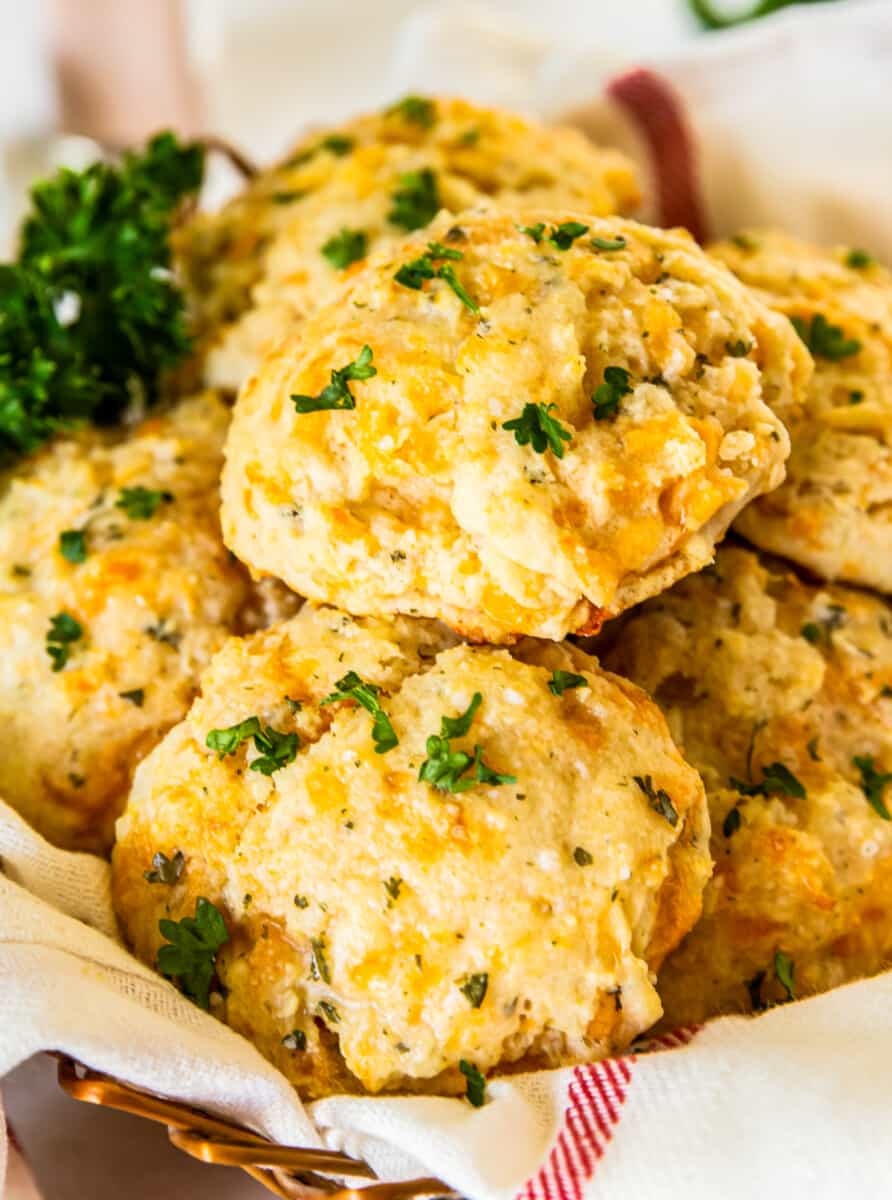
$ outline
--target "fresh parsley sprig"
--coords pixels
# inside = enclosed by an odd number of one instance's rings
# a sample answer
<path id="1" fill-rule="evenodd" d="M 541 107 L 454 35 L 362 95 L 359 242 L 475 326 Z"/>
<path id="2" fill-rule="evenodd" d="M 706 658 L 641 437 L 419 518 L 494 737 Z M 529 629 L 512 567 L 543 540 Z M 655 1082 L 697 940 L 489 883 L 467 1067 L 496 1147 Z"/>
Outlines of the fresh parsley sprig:
<path id="1" fill-rule="evenodd" d="M 503 423 L 501 428 L 514 433 L 516 442 L 522 446 L 530 444 L 536 452 L 542 454 L 549 448 L 557 458 L 562 459 L 564 455 L 564 442 L 572 441 L 572 434 L 555 418 L 550 415 L 552 409 L 557 409 L 557 404 L 526 403 L 520 416 Z"/>
<path id="2" fill-rule="evenodd" d="M 430 223 L 441 207 L 435 174 L 430 168 L 424 168 L 420 170 L 406 173 L 399 177 L 398 186 L 392 197 L 393 203 L 387 218 L 391 223 L 407 231 L 422 228 Z"/>
<path id="3" fill-rule="evenodd" d="M 543 240 L 558 250 L 565 251 L 569 249 L 576 240 L 588 232 L 589 226 L 578 221 L 570 221 L 554 226 L 547 232 L 545 224 L 540 222 L 530 226 L 520 226 L 520 231 L 530 237 L 536 244 L 540 244 Z"/>
<path id="4" fill-rule="evenodd" d="M 476 1108 L 482 1107 L 485 1102 L 485 1093 L 486 1081 L 484 1076 L 474 1064 L 467 1060 L 461 1058 L 459 1068 L 466 1081 L 466 1090 L 465 1097 L 472 1106 Z"/>
<path id="5" fill-rule="evenodd" d="M 283 733 L 268 726 L 264 727 L 257 716 L 252 716 L 232 726 L 209 731 L 206 737 L 206 744 L 208 748 L 217 752 L 220 759 L 235 753 L 244 741 L 252 739 L 259 756 L 250 763 L 250 769 L 268 776 L 288 765 L 295 759 L 300 742 L 297 733 Z"/>
<path id="6" fill-rule="evenodd" d="M 290 398 L 294 403 L 297 414 L 304 414 L 328 410 L 353 410 L 356 406 L 355 398 L 349 388 L 349 382 L 356 380 L 362 381 L 377 375 L 377 368 L 372 364 L 373 353 L 369 345 L 364 345 L 357 359 L 338 369 L 332 369 L 330 382 L 316 397 L 300 394 L 292 394 Z"/>
<path id="7" fill-rule="evenodd" d="M 80 172 L 63 169 L 31 190 L 32 211 L 23 226 L 17 263 L 0 266 L 0 460 L 9 461 L 34 451 L 53 434 L 88 421 L 107 425 L 117 420 L 136 394 L 151 403 L 157 396 L 162 373 L 185 357 L 191 348 L 182 293 L 171 275 L 170 227 L 177 206 L 200 187 L 203 171 L 203 148 L 199 144 L 183 145 L 170 132 L 156 135 L 141 154 L 127 153 L 119 164 L 97 163 Z"/>
<path id="8" fill-rule="evenodd" d="M 853 765 L 858 769 L 861 775 L 861 787 L 870 805 L 883 820 L 892 820 L 892 813 L 889 809 L 884 798 L 884 791 L 887 785 L 892 782 L 892 773 L 877 771 L 873 756 L 855 756 L 852 760 Z"/>
<path id="9" fill-rule="evenodd" d="M 613 417 L 617 414 L 622 398 L 633 391 L 630 381 L 630 373 L 625 368 L 610 366 L 604 369 L 603 381 L 595 390 L 592 396 L 593 411 L 596 420 L 605 420 Z"/>
<path id="10" fill-rule="evenodd" d="M 634 781 L 638 787 L 645 795 L 652 809 L 667 820 L 671 826 L 675 827 L 678 822 L 678 813 L 670 796 L 664 789 L 655 789 L 650 774 L 643 776 L 634 776 Z"/>
<path id="11" fill-rule="evenodd" d="M 462 252 L 447 247 L 438 242 L 434 241 L 428 243 L 427 251 L 419 257 L 403 265 L 394 275 L 395 280 L 404 287 L 415 290 L 421 290 L 424 281 L 439 278 L 446 282 L 465 307 L 475 314 L 479 313 L 479 307 L 459 281 L 452 266 L 439 260 L 461 261 L 464 256 Z"/>
<path id="12" fill-rule="evenodd" d="M 83 629 L 79 622 L 67 612 L 63 611 L 56 614 L 50 618 L 50 628 L 46 636 L 46 650 L 52 662 L 51 668 L 54 673 L 62 670 L 69 660 L 73 645 L 83 637 Z"/>
<path id="13" fill-rule="evenodd" d="M 554 670 L 548 684 L 549 690 L 556 696 L 563 696 L 565 691 L 588 686 L 588 682 L 585 676 L 560 670 Z"/>
<path id="14" fill-rule="evenodd" d="M 382 707 L 378 698 L 381 690 L 379 686 L 365 681 L 355 671 L 350 671 L 336 683 L 335 690 L 321 701 L 321 705 L 326 705 L 340 701 L 351 700 L 363 707 L 373 718 L 372 736 L 376 753 L 383 754 L 397 746 L 399 741 L 389 717 Z"/>
<path id="15" fill-rule="evenodd" d="M 759 782 L 745 782 L 733 777 L 729 778 L 729 785 L 742 795 L 749 796 L 787 795 L 797 799 L 806 799 L 806 789 L 797 777 L 782 763 L 777 761 L 763 767 L 763 779 Z"/>
<path id="16" fill-rule="evenodd" d="M 342 270 L 365 257 L 367 252 L 368 238 L 366 232 L 362 230 L 342 227 L 339 232 L 328 239 L 321 247 L 321 253 L 335 269 Z"/>
<path id="17" fill-rule="evenodd" d="M 478 743 L 474 745 L 473 757 L 465 751 L 453 750 L 450 743 L 452 739 L 464 736 L 469 732 L 474 716 L 482 701 L 482 693 L 476 692 L 464 713 L 454 718 L 442 716 L 440 735 L 431 735 L 426 742 L 427 757 L 421 765 L 418 777 L 420 781 L 430 783 L 435 789 L 455 794 L 462 793 L 481 783 L 495 786 L 517 782 L 515 776 L 495 772 L 482 759 L 482 748 Z"/>
<path id="18" fill-rule="evenodd" d="M 204 1009 L 208 1008 L 210 987 L 215 975 L 217 952 L 229 939 L 223 916 L 213 903 L 202 897 L 197 900 L 194 917 L 185 917 L 178 921 L 163 919 L 159 921 L 159 931 L 168 943 L 159 949 L 157 963 L 160 972 L 176 981 L 180 989 L 198 1005 Z"/>
<path id="19" fill-rule="evenodd" d="M 175 497 L 169 491 L 149 489 L 143 486 L 139 485 L 132 487 L 126 487 L 122 489 L 115 503 L 115 507 L 120 509 L 132 520 L 149 520 L 154 516 L 162 504 L 171 503 Z"/>
<path id="20" fill-rule="evenodd" d="M 842 328 L 829 322 L 822 313 L 814 313 L 810 321 L 797 316 L 791 317 L 791 321 L 801 339 L 814 357 L 820 357 L 832 361 L 838 361 L 858 354 L 862 348 L 862 343 L 856 338 L 847 338 Z"/>

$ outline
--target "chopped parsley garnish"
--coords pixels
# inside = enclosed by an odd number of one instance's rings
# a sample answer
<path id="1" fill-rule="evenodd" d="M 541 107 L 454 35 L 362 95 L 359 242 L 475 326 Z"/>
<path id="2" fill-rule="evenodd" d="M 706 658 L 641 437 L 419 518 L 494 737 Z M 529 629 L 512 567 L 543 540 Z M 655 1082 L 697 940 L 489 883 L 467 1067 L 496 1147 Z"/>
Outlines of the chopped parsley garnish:
<path id="1" fill-rule="evenodd" d="M 473 757 L 464 751 L 456 751 L 451 748 L 450 739 L 465 736 L 469 731 L 474 715 L 482 702 L 482 696 L 478 691 L 473 697 L 465 713 L 455 718 L 441 716 L 441 730 L 439 735 L 431 735 L 426 742 L 427 757 L 421 765 L 418 776 L 419 781 L 428 782 L 438 790 L 455 794 L 467 791 L 480 782 L 496 786 L 516 782 L 516 777 L 497 773 L 482 761 L 482 746 L 475 744 Z"/>
<path id="2" fill-rule="evenodd" d="M 296 733 L 282 733 L 268 726 L 264 728 L 257 716 L 253 716 L 228 728 L 210 730 L 206 737 L 206 744 L 208 748 L 217 752 L 220 759 L 235 753 L 243 741 L 252 739 L 259 756 L 250 763 L 250 769 L 268 776 L 295 760 L 300 739 Z"/>
<path id="3" fill-rule="evenodd" d="M 460 986 L 460 990 L 467 1000 L 472 1008 L 479 1009 L 483 1003 L 488 987 L 488 973 L 476 973 L 469 976 Z"/>
<path id="4" fill-rule="evenodd" d="M 786 795 L 798 799 L 806 799 L 806 789 L 796 776 L 781 762 L 774 762 L 763 767 L 763 778 L 759 783 L 745 782 L 731 777 L 728 784 L 741 794 L 747 796 L 757 796 Z"/>
<path id="5" fill-rule="evenodd" d="M 589 226 L 577 221 L 568 221 L 553 227 L 546 233 L 546 226 L 542 222 L 531 226 L 519 226 L 521 232 L 531 237 L 534 242 L 538 244 L 545 240 L 556 249 L 562 251 L 569 249 L 576 240 L 588 232 Z"/>
<path id="6" fill-rule="evenodd" d="M 292 394 L 290 398 L 294 403 L 297 414 L 304 414 L 327 410 L 353 410 L 357 405 L 349 387 L 350 381 L 369 379 L 377 374 L 377 369 L 372 363 L 373 353 L 369 345 L 364 345 L 357 358 L 343 367 L 331 370 L 331 382 L 315 397 L 299 394 Z"/>
<path id="7" fill-rule="evenodd" d="M 334 133 L 326 136 L 319 144 L 319 148 L 326 150 L 338 157 L 342 157 L 349 153 L 353 148 L 356 142 L 351 138 L 340 134 Z"/>
<path id="8" fill-rule="evenodd" d="M 627 243 L 625 237 L 621 236 L 612 239 L 593 236 L 590 240 L 593 248 L 605 251 L 617 251 L 625 248 Z"/>
<path id="9" fill-rule="evenodd" d="M 730 239 L 733 245 L 742 250 L 747 252 L 751 252 L 759 248 L 759 243 L 755 238 L 745 233 L 739 233 Z"/>
<path id="10" fill-rule="evenodd" d="M 326 955 L 325 938 L 313 938 L 311 942 L 311 977 L 326 983 L 331 983 L 331 975 Z"/>
<path id="11" fill-rule="evenodd" d="M 738 339 L 728 341 L 725 345 L 726 352 L 730 357 L 739 358 L 744 357 L 750 353 L 753 347 L 751 343 L 739 337 Z"/>
<path id="12" fill-rule="evenodd" d="M 148 489 L 142 486 L 122 489 L 114 506 L 124 511 L 128 518 L 135 520 L 149 520 L 155 515 L 162 503 L 169 503 L 173 501 L 173 495 L 165 490 L 156 490 Z"/>
<path id="13" fill-rule="evenodd" d="M 185 917 L 178 921 L 163 919 L 159 921 L 159 931 L 169 944 L 161 947 L 158 953 L 157 966 L 162 974 L 173 978 L 183 992 L 202 1008 L 208 1009 L 210 985 L 214 977 L 217 952 L 229 940 L 226 926 L 221 913 L 210 901 L 201 896 L 196 903 L 195 917 Z"/>
<path id="14" fill-rule="evenodd" d="M 178 647 L 182 638 L 182 634 L 173 627 L 168 625 L 167 618 L 162 618 L 156 624 L 145 627 L 144 632 L 149 636 L 160 643 L 165 644 L 174 649 Z"/>
<path id="15" fill-rule="evenodd" d="M 415 95 L 408 95 L 385 111 L 387 116 L 399 116 L 406 122 L 416 124 L 425 129 L 429 129 L 436 123 L 436 111 L 434 103 L 429 99 Z"/>
<path id="16" fill-rule="evenodd" d="M 402 879 L 398 877 L 391 877 L 383 883 L 389 897 L 389 906 L 399 898 L 402 883 Z"/>
<path id="17" fill-rule="evenodd" d="M 79 564 L 85 562 L 87 556 L 86 533 L 82 530 L 66 530 L 59 535 L 59 551 L 63 558 L 74 564 Z"/>
<path id="18" fill-rule="evenodd" d="M 336 690 L 321 701 L 321 706 L 341 701 L 352 700 L 365 709 L 373 718 L 372 736 L 376 753 L 384 754 L 398 745 L 398 739 L 389 717 L 382 708 L 378 699 L 381 690 L 378 685 L 365 682 L 356 672 L 350 671 L 335 684 Z"/>
<path id="19" fill-rule="evenodd" d="M 576 864 L 582 867 L 591 865 L 593 861 L 592 855 L 582 847 L 578 846 L 573 850 L 573 857 Z"/>
<path id="20" fill-rule="evenodd" d="M 296 894 L 294 897 L 294 903 L 297 908 L 302 909 L 306 909 L 309 905 L 309 900 L 304 896 L 300 894 Z"/>
<path id="21" fill-rule="evenodd" d="M 328 1001 L 322 1000 L 318 1002 L 318 1010 L 330 1023 L 335 1024 L 340 1023 L 340 1015 L 335 1005 Z"/>
<path id="22" fill-rule="evenodd" d="M 874 260 L 870 254 L 862 249 L 857 248 L 853 248 L 848 251 L 845 260 L 845 264 L 849 267 L 855 269 L 863 269 L 868 267 L 873 264 Z"/>
<path id="23" fill-rule="evenodd" d="M 388 219 L 391 223 L 409 231 L 421 228 L 429 224 L 440 209 L 440 203 L 435 174 L 428 167 L 417 171 L 409 172 L 400 176 L 399 185 L 393 195 L 393 205 L 388 215 Z"/>
<path id="24" fill-rule="evenodd" d="M 441 279 L 447 283 L 465 307 L 475 314 L 479 313 L 479 307 L 458 280 L 454 270 L 448 263 L 434 264 L 441 260 L 459 261 L 464 257 L 462 252 L 447 247 L 438 242 L 429 242 L 427 250 L 422 256 L 403 265 L 394 275 L 396 281 L 409 289 L 420 290 L 424 281 L 436 278 Z"/>
<path id="25" fill-rule="evenodd" d="M 833 361 L 838 361 L 859 353 L 862 348 L 860 340 L 846 337 L 842 328 L 828 322 L 823 314 L 817 313 L 812 316 L 810 323 L 805 319 L 794 316 L 791 321 L 804 344 L 815 357 L 820 357 Z"/>
<path id="26" fill-rule="evenodd" d="M 152 859 L 152 869 L 144 871 L 144 878 L 151 884 L 163 884 L 171 886 L 179 880 L 185 865 L 185 859 L 183 853 L 177 849 L 169 859 L 163 852 L 156 852 Z"/>
<path id="27" fill-rule="evenodd" d="M 785 990 L 788 1000 L 792 1001 L 796 999 L 794 979 L 795 965 L 792 959 L 782 951 L 776 951 L 774 958 L 774 972 L 777 980 Z"/>
<path id="28" fill-rule="evenodd" d="M 531 443 L 534 450 L 542 455 L 549 448 L 557 458 L 562 459 L 564 455 L 564 442 L 572 441 L 572 434 L 555 418 L 550 415 L 552 409 L 557 409 L 557 404 L 526 403 L 520 416 L 503 423 L 502 428 L 513 433 L 518 444 L 524 446 Z"/>
<path id="29" fill-rule="evenodd" d="M 365 257 L 367 250 L 367 234 L 362 230 L 353 230 L 343 226 L 340 231 L 327 240 L 321 248 L 321 253 L 334 268 L 343 270 L 355 262 Z"/>
<path id="30" fill-rule="evenodd" d="M 484 1077 L 474 1064 L 464 1059 L 460 1059 L 459 1068 L 466 1080 L 466 1098 L 471 1105 L 476 1108 L 482 1107 L 485 1102 L 485 1090 L 486 1082 Z"/>
<path id="31" fill-rule="evenodd" d="M 803 637 L 812 644 L 816 644 L 822 640 L 822 632 L 821 628 L 817 623 L 811 622 L 806 622 L 801 628 L 800 632 Z"/>
<path id="32" fill-rule="evenodd" d="M 83 637 L 83 628 L 76 619 L 65 611 L 56 614 L 50 618 L 50 628 L 46 636 L 46 650 L 52 661 L 52 672 L 60 672 L 68 661 L 71 653 L 73 644 Z"/>
<path id="33" fill-rule="evenodd" d="M 585 676 L 559 670 L 554 670 L 548 684 L 549 689 L 555 696 L 562 696 L 568 690 L 589 686 Z"/>
<path id="34" fill-rule="evenodd" d="M 649 774 L 643 777 L 634 775 L 634 781 L 647 798 L 652 809 L 667 820 L 671 826 L 675 827 L 678 822 L 678 813 L 669 794 L 664 789 L 654 789 L 652 778 Z"/>
<path id="35" fill-rule="evenodd" d="M 623 368 L 609 365 L 604 371 L 603 381 L 595 390 L 592 396 L 592 401 L 595 420 L 603 420 L 615 416 L 618 411 L 620 403 L 623 397 L 632 391 L 629 372 Z"/>
<path id="36" fill-rule="evenodd" d="M 848 398 L 850 405 L 857 405 L 863 402 L 865 397 L 863 391 L 859 389 L 854 389 L 849 392 Z"/>
<path id="37" fill-rule="evenodd" d="M 139 708 L 143 707 L 145 696 L 144 688 L 137 688 L 119 692 L 119 697 L 126 700 Z"/>
<path id="38" fill-rule="evenodd" d="M 724 819 L 722 826 L 723 835 L 728 839 L 741 828 L 741 815 L 738 807 L 736 805 L 729 810 Z"/>
<path id="39" fill-rule="evenodd" d="M 306 1033 L 302 1030 L 296 1029 L 284 1037 L 281 1044 L 287 1049 L 297 1051 L 305 1051 L 307 1043 Z"/>
<path id="40" fill-rule="evenodd" d="M 286 695 L 284 698 L 285 702 L 291 713 L 301 712 L 303 705 L 302 701 L 294 699 Z"/>
<path id="41" fill-rule="evenodd" d="M 151 403 L 158 397 L 160 375 L 190 352 L 183 295 L 171 276 L 169 234 L 174 212 L 183 198 L 198 191 L 203 173 L 203 149 L 199 144 L 181 145 L 171 132 L 154 136 L 142 153 L 127 152 L 119 163 L 97 162 L 80 172 L 64 168 L 31 189 L 32 210 L 22 229 L 17 262 L 0 266 L 0 460 L 9 461 L 35 450 L 52 435 L 87 421 L 107 425 L 117 421 L 136 393 Z"/>
<path id="42" fill-rule="evenodd" d="M 861 781 L 860 785 L 869 803 L 881 818 L 885 820 L 892 820 L 892 815 L 886 803 L 883 795 L 885 787 L 892 781 L 892 773 L 880 772 L 876 770 L 873 756 L 855 756 L 852 760 L 853 765 L 858 769 L 861 775 Z"/>

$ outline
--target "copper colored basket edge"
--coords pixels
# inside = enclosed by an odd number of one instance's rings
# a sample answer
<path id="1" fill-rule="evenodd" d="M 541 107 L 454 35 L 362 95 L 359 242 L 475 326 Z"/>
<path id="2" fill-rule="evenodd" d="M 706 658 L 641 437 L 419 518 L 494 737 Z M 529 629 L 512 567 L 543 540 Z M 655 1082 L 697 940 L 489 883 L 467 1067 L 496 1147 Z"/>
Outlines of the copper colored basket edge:
<path id="1" fill-rule="evenodd" d="M 424 1178 L 398 1183 L 373 1182 L 361 1188 L 343 1187 L 340 1180 L 346 1178 L 377 1180 L 374 1172 L 367 1164 L 336 1151 L 278 1145 L 253 1132 L 182 1103 L 164 1099 L 96 1071 L 63 1054 L 57 1054 L 59 1086 L 73 1099 L 129 1113 L 165 1125 L 171 1145 L 205 1163 L 239 1167 L 273 1194 L 288 1200 L 325 1197 L 329 1200 L 408 1200 L 415 1197 L 458 1197 L 458 1192 L 435 1178 Z"/>

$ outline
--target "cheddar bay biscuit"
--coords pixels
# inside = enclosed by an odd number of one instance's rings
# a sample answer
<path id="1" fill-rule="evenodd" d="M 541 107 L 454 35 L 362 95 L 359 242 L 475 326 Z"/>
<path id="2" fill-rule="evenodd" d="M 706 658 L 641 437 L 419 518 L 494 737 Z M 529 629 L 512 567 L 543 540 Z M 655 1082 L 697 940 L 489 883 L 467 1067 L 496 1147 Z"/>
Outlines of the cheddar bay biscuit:
<path id="1" fill-rule="evenodd" d="M 573 647 L 525 640 L 512 650 L 464 646 L 439 624 L 402 618 L 352 618 L 333 609 L 306 606 L 296 618 L 248 638 L 231 640 L 209 666 L 190 714 L 139 767 L 113 857 L 115 903 L 125 933 L 138 954 L 176 976 L 181 987 L 254 1042 L 309 1097 L 340 1091 L 465 1091 L 462 1059 L 482 1074 L 590 1060 L 622 1047 L 660 1016 L 651 974 L 696 918 L 709 865 L 705 801 L 700 780 L 678 754 L 656 707 L 636 688 L 601 671 L 593 659 Z M 176 962 L 177 923 L 197 915 L 215 936 L 205 977 Z"/>
<path id="2" fill-rule="evenodd" d="M 662 231 L 618 219 L 596 220 L 561 211 L 528 214 L 529 224 L 492 212 L 440 218 L 431 228 L 374 255 L 329 304 L 271 354 L 240 394 L 228 443 L 222 493 L 226 544 L 256 573 L 275 575 L 302 594 L 360 613 L 401 612 L 439 618 L 471 638 L 503 643 L 523 633 L 554 638 L 597 629 L 601 622 L 708 562 L 727 525 L 746 503 L 781 480 L 788 447 L 786 431 L 771 409 L 795 405 L 810 370 L 807 354 L 788 322 L 772 313 L 680 231 Z"/>

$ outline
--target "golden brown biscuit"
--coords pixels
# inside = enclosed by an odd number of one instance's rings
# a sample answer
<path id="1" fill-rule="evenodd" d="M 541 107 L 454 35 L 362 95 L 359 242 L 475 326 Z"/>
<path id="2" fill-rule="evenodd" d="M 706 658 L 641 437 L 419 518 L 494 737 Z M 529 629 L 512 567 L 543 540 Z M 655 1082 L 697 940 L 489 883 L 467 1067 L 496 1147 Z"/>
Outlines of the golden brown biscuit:
<path id="1" fill-rule="evenodd" d="M 282 334 L 333 296 L 366 253 L 430 222 L 441 207 L 456 212 L 487 200 L 517 210 L 555 205 L 599 215 L 632 211 L 640 199 L 632 163 L 617 151 L 596 147 L 576 130 L 543 125 L 507 111 L 479 107 L 460 99 L 411 97 L 390 109 L 358 118 L 333 131 L 318 131 L 303 139 L 282 164 L 264 173 L 219 213 L 200 216 L 179 234 L 178 251 L 196 306 L 196 318 L 208 344 L 206 376 L 213 385 L 236 389 Z"/>
<path id="2" fill-rule="evenodd" d="M 862 252 L 843 248 L 822 249 L 781 233 L 758 231 L 715 245 L 711 251 L 773 308 L 796 321 L 813 353 L 816 369 L 803 407 L 775 407 L 790 431 L 792 446 L 785 484 L 744 510 L 736 527 L 758 547 L 787 556 L 825 578 L 854 582 L 892 593 L 892 275 Z"/>
<path id="3" fill-rule="evenodd" d="M 751 551 L 724 546 L 713 567 L 686 580 L 628 617 L 603 661 L 647 689 L 666 714 L 676 740 L 703 777 L 710 805 L 715 873 L 704 895 L 704 917 L 666 964 L 658 980 L 668 1025 L 689 1024 L 720 1013 L 747 1011 L 787 997 L 787 962 L 792 962 L 793 993 L 803 996 L 885 968 L 892 957 L 892 688 L 892 612 L 883 600 L 850 588 L 807 586 L 781 565 L 763 564 Z"/>
<path id="4" fill-rule="evenodd" d="M 211 1010 L 250 1038 L 308 1096 L 363 1090 L 462 1091 L 461 1058 L 485 1073 L 590 1060 L 624 1046 L 661 1013 L 651 974 L 698 916 L 701 892 L 710 869 L 705 799 L 698 775 L 679 757 L 657 708 L 633 685 L 602 672 L 594 659 L 569 645 L 525 641 L 511 651 L 460 644 L 440 625 L 406 618 L 354 619 L 336 610 L 306 606 L 295 619 L 224 647 L 208 669 L 192 711 L 139 768 L 113 856 L 115 902 L 125 933 L 141 958 L 154 963 L 164 942 L 158 921 L 194 916 L 203 897 L 225 916 L 229 939 L 216 954 L 217 995 L 211 994 Z M 262 744 L 238 741 L 237 727 L 253 717 Z M 357 705 L 344 677 L 351 673 L 369 709 Z"/>
<path id="5" fill-rule="evenodd" d="M 185 712 L 196 689 L 199 672 L 231 631 L 295 608 L 275 595 L 260 597 L 223 546 L 219 530 L 217 487 L 229 410 L 214 394 L 205 392 L 147 420 L 128 433 L 88 431 L 57 441 L 0 478 L 0 794 L 53 842 L 73 849 L 107 849 L 136 763 Z"/>
<path id="6" fill-rule="evenodd" d="M 473 639 L 504 642 L 522 634 L 560 638 L 569 632 L 597 629 L 601 622 L 710 561 L 715 543 L 744 504 L 782 479 L 788 436 L 766 402 L 792 406 L 808 378 L 809 359 L 793 329 L 708 258 L 684 231 L 663 231 L 617 219 L 599 221 L 563 213 L 531 214 L 529 227 L 506 215 L 466 213 L 458 225 L 446 216 L 393 251 L 379 252 L 345 287 L 338 302 L 321 310 L 270 356 L 239 397 L 230 434 L 222 490 L 226 544 L 255 572 L 277 576 L 300 593 L 360 613 L 402 612 L 441 619 Z"/>

